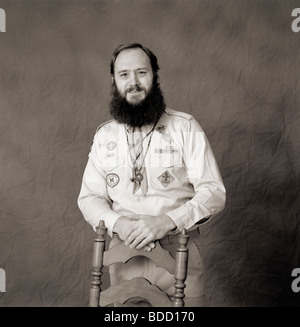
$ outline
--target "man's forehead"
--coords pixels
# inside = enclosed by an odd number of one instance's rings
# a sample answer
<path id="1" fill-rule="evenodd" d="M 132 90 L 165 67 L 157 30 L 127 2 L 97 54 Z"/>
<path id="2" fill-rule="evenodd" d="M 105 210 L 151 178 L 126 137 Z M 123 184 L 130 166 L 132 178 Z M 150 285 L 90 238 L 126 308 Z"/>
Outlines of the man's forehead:
<path id="1" fill-rule="evenodd" d="M 142 49 L 138 48 L 134 48 L 130 49 L 126 49 L 120 52 L 116 59 L 115 64 L 115 70 L 117 71 L 127 69 L 149 68 L 151 68 L 150 60 L 148 56 Z"/>

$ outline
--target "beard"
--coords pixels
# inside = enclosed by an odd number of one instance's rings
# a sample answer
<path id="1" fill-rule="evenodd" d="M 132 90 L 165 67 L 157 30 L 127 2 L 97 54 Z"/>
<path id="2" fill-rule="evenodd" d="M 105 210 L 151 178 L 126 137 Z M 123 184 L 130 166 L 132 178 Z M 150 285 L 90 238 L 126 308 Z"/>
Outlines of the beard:
<path id="1" fill-rule="evenodd" d="M 153 84 L 149 92 L 146 96 L 145 99 L 137 103 L 132 104 L 127 101 L 125 97 L 120 94 L 117 88 L 115 83 L 113 81 L 111 92 L 110 113 L 115 120 L 119 123 L 128 125 L 132 127 L 140 127 L 144 125 L 151 125 L 157 123 L 157 122 L 163 113 L 166 107 L 163 95 L 159 85 L 157 81 L 153 81 Z"/>

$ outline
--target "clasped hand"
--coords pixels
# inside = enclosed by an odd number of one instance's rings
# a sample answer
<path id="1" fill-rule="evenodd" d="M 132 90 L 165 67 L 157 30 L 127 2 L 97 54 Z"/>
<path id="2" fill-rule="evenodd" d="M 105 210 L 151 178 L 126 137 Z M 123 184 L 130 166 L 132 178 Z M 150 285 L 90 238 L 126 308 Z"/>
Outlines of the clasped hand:
<path id="1" fill-rule="evenodd" d="M 133 220 L 123 216 L 117 220 L 113 229 L 114 232 L 118 233 L 120 239 L 124 241 L 126 245 L 133 249 L 151 251 L 155 246 L 155 241 L 160 239 L 164 237 L 168 232 L 176 228 L 176 225 L 170 217 L 166 215 L 155 216 L 147 215 L 141 215 L 139 219 Z"/>

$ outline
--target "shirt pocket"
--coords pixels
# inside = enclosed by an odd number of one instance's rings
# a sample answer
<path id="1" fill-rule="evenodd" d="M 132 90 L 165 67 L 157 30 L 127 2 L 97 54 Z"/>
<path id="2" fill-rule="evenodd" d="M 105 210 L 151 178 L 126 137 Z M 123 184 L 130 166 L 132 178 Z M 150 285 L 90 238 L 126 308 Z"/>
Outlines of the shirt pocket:
<path id="1" fill-rule="evenodd" d="M 158 190 L 167 190 L 178 189 L 181 185 L 184 179 L 185 171 L 182 160 L 181 156 L 178 156 L 177 153 L 171 153 L 165 154 L 167 153 L 163 153 L 158 155 L 151 158 L 151 167 L 149 168 L 150 172 L 150 184 L 153 189 Z"/>

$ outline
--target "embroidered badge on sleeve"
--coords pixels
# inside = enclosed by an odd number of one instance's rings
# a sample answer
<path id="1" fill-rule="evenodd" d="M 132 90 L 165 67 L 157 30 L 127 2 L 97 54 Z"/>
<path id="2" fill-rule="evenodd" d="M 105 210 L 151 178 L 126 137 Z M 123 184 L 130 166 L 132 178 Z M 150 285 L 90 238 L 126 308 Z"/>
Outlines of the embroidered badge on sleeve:
<path id="1" fill-rule="evenodd" d="M 114 141 L 109 141 L 106 145 L 107 149 L 111 151 L 112 150 L 117 146 L 117 143 Z"/>
<path id="2" fill-rule="evenodd" d="M 120 180 L 118 175 L 113 173 L 111 173 L 106 176 L 106 181 L 108 185 L 112 188 L 116 186 L 119 182 L 119 180 Z"/>

